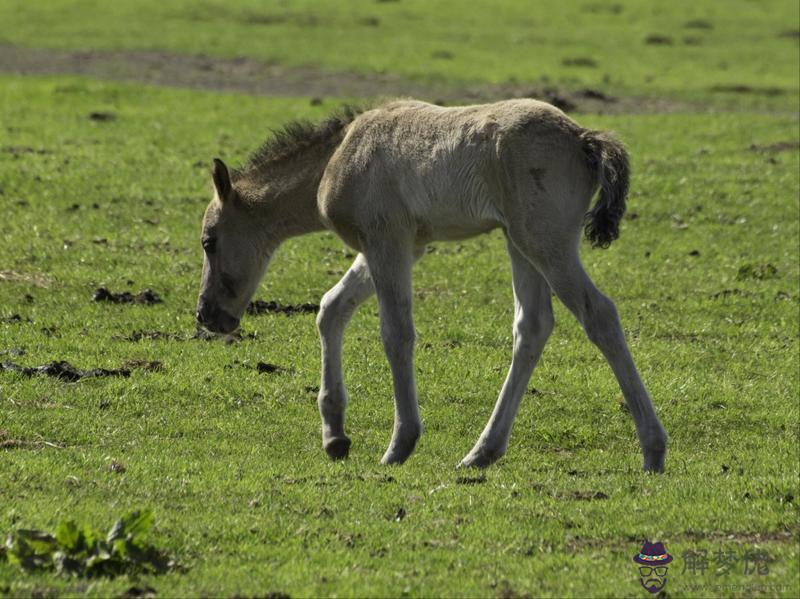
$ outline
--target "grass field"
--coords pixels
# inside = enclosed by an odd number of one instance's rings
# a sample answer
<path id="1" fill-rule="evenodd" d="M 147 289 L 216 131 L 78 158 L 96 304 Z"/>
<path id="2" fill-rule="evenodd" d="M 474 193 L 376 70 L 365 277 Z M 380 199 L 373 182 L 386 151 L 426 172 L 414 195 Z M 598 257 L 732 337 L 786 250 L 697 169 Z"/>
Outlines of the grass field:
<path id="1" fill-rule="evenodd" d="M 115 595 L 149 587 L 159 596 L 541 596 L 644 596 L 632 558 L 644 540 L 662 540 L 673 557 L 666 588 L 669 596 L 800 596 L 799 314 L 800 306 L 800 139 L 796 2 L 659 3 L 636 1 L 566 3 L 534 12 L 526 2 L 483 4 L 396 2 L 325 3 L 55 2 L 40 3 L 0 2 L 0 54 L 21 48 L 48 51 L 203 53 L 215 60 L 241 56 L 290 69 L 389 75 L 452 87 L 550 84 L 569 91 L 589 86 L 621 98 L 661 98 L 639 110 L 573 114 L 584 126 L 614 130 L 626 141 L 633 161 L 632 192 L 621 238 L 605 251 L 583 248 L 584 263 L 599 287 L 615 299 L 636 360 L 671 439 L 665 474 L 644 476 L 632 424 L 611 371 L 566 310 L 556 305 L 556 326 L 522 404 L 506 458 L 483 472 L 455 471 L 487 420 L 510 361 L 512 306 L 510 268 L 500 232 L 461 243 L 435 244 L 415 271 L 418 380 L 425 433 L 414 456 L 401 468 L 377 464 L 392 431 L 391 379 L 380 342 L 375 299 L 356 314 L 345 341 L 345 372 L 351 399 L 347 424 L 354 444 L 347 462 L 331 463 L 320 448 L 316 394 L 319 353 L 313 315 L 245 317 L 241 342 L 191 339 L 201 261 L 200 218 L 210 196 L 209 163 L 214 156 L 241 163 L 271 130 L 294 118 L 321 118 L 345 99 L 327 96 L 312 103 L 299 84 L 295 95 L 277 97 L 160 87 L 58 73 L 20 76 L 5 60 L 0 79 L 0 204 L 5 212 L 0 240 L 0 361 L 31 367 L 62 359 L 81 369 L 129 367 L 130 377 L 87 378 L 75 383 L 0 370 L 0 533 L 29 528 L 52 530 L 65 518 L 105 527 L 133 508 L 152 508 L 157 522 L 150 540 L 182 566 L 164 575 L 86 579 L 23 571 L 0 560 L 0 595 Z M 285 303 L 316 302 L 352 262 L 352 252 L 330 233 L 291 240 L 280 249 L 255 297 Z M 136 293 L 149 287 L 164 300 L 156 305 L 115 305 L 91 301 L 97 287 Z M 704 550 L 710 559 L 703 574 L 690 557 Z M 574 66 L 568 59 L 591 58 L 596 66 Z M 277 372 L 258 372 L 259 361 L 279 366 Z M 752 572 L 755 555 L 768 572 Z M 734 556 L 724 569 L 714 556 Z M 671 41 L 644 43 L 653 34 Z"/>
<path id="2" fill-rule="evenodd" d="M 576 85 L 601 85 L 617 91 L 706 99 L 715 86 L 751 85 L 756 99 L 773 89 L 797 98 L 797 29 L 800 7 L 792 0 L 772 2 L 729 0 L 715 3 L 680 0 L 667 5 L 639 0 L 621 2 L 551 2 L 542 7 L 521 1 L 471 2 L 467 11 L 459 0 L 445 0 L 433 3 L 422 0 L 383 1 L 359 0 L 344 2 L 308 0 L 263 3 L 257 0 L 241 0 L 231 5 L 212 1 L 176 0 L 169 2 L 148 0 L 107 3 L 100 0 L 51 0 L 46 3 L 5 0 L 0 8 L 0 41 L 23 46 L 85 50 L 164 50 L 227 57 L 251 57 L 291 67 L 310 66 L 375 73 L 387 72 L 415 78 L 453 82 L 563 81 Z"/>

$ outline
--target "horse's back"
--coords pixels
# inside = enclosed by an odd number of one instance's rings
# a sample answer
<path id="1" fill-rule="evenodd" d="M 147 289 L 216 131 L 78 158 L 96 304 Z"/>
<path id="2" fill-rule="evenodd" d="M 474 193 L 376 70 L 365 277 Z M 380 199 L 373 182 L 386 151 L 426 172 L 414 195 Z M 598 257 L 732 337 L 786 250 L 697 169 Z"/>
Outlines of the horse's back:
<path id="1" fill-rule="evenodd" d="M 535 100 L 521 99 L 488 104 L 458 107 L 443 107 L 413 100 L 394 101 L 364 113 L 354 120 L 328 165 L 320 187 L 319 200 L 321 212 L 337 229 L 369 226 L 369 219 L 387 224 L 414 225 L 422 238 L 452 239 L 472 236 L 505 224 L 503 197 L 515 183 L 522 164 L 526 173 L 537 165 L 560 160 L 559 151 L 573 153 L 581 128 L 556 107 Z"/>

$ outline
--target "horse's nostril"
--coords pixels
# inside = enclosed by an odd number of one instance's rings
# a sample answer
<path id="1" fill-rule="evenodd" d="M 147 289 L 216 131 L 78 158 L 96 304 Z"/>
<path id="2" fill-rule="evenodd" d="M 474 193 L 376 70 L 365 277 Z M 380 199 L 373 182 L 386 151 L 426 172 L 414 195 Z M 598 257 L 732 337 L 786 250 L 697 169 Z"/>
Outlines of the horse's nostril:
<path id="1" fill-rule="evenodd" d="M 196 314 L 196 318 L 199 323 L 204 324 L 208 322 L 211 310 L 210 311 L 209 304 L 202 300 L 197 307 Z"/>
<path id="2" fill-rule="evenodd" d="M 207 301 L 201 300 L 198 304 L 196 312 L 196 318 L 199 323 L 203 325 L 208 325 L 216 320 L 218 309 L 215 305 L 208 303 Z"/>

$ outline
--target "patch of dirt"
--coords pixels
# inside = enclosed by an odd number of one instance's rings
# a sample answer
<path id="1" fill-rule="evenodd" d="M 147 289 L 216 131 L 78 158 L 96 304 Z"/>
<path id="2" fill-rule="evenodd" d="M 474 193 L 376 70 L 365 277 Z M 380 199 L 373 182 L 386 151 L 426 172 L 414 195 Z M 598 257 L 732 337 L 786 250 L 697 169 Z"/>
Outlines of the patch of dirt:
<path id="1" fill-rule="evenodd" d="M 605 103 L 615 103 L 619 101 L 618 98 L 605 94 L 601 91 L 590 88 L 584 88 L 573 93 L 577 98 L 585 100 L 596 100 Z"/>
<path id="2" fill-rule="evenodd" d="M 691 29 L 696 29 L 709 30 L 713 29 L 713 24 L 707 20 L 701 19 L 694 19 L 684 23 L 684 27 Z"/>
<path id="3" fill-rule="evenodd" d="M 233 369 L 238 368 L 253 369 L 262 374 L 270 374 L 286 372 L 288 370 L 283 367 L 270 363 L 262 361 L 258 361 L 254 367 L 248 360 L 241 361 L 237 359 L 233 361 L 233 363 L 225 366 L 225 368 Z"/>
<path id="4" fill-rule="evenodd" d="M 139 359 L 126 360 L 121 366 L 126 369 L 140 369 L 148 371 L 163 371 L 163 363 L 159 361 Z"/>
<path id="5" fill-rule="evenodd" d="M 42 155 L 51 153 L 50 151 L 42 148 L 35 148 L 27 146 L 6 146 L 8 147 L 3 147 L 1 151 L 10 154 L 15 157 L 18 157 L 25 154 L 35 154 Z"/>
<path id="6" fill-rule="evenodd" d="M 756 152 L 775 153 L 793 150 L 800 149 L 800 140 L 795 140 L 793 141 L 785 141 L 773 143 L 774 144 L 764 145 L 753 144 L 748 148 L 752 151 Z"/>
<path id="7" fill-rule="evenodd" d="M 125 591 L 120 597 L 122 599 L 133 599 L 137 598 L 142 599 L 151 599 L 157 597 L 157 591 L 152 587 L 148 585 L 143 585 L 141 586 L 132 586 Z"/>
<path id="8" fill-rule="evenodd" d="M 175 333 L 160 331 L 150 331 L 136 330 L 126 336 L 115 335 L 111 339 L 135 342 L 145 339 L 150 340 L 183 340 L 183 337 Z"/>
<path id="9" fill-rule="evenodd" d="M 311 14 L 302 14 L 289 12 L 280 14 L 268 13 L 264 14 L 253 11 L 246 10 L 234 16 L 235 20 L 248 25 L 265 26 L 287 23 L 292 23 L 297 26 L 310 28 L 318 26 L 320 22 L 319 18 L 315 15 Z"/>
<path id="10" fill-rule="evenodd" d="M 96 289 L 92 296 L 92 301 L 99 302 L 107 302 L 120 304 L 123 303 L 133 303 L 150 305 L 164 302 L 156 293 L 149 289 L 146 289 L 137 294 L 133 294 L 127 291 L 118 293 L 114 293 L 103 287 Z"/>
<path id="11" fill-rule="evenodd" d="M 620 4 L 593 3 L 583 6 L 583 10 L 590 13 L 597 13 L 620 14 L 625 8 Z"/>
<path id="12" fill-rule="evenodd" d="M 46 275 L 39 273 L 22 273 L 14 271 L 0 271 L 0 282 L 4 281 L 13 282 L 19 282 L 31 284 L 38 287 L 47 288 L 52 284 L 52 279 Z M 0 57 L 3 55 L 0 52 Z"/>
<path id="13" fill-rule="evenodd" d="M 28 323 L 32 322 L 30 318 L 24 318 L 17 313 L 11 315 L 6 317 L 0 317 L 0 324 L 17 324 L 23 322 L 28 322 Z"/>
<path id="14" fill-rule="evenodd" d="M 326 97 L 351 97 L 371 99 L 411 96 L 441 104 L 474 103 L 526 97 L 547 101 L 566 111 L 605 113 L 643 113 L 684 111 L 703 107 L 698 104 L 659 98 L 618 98 L 611 101 L 602 94 L 594 95 L 564 88 L 542 87 L 512 83 L 504 84 L 471 83 L 449 84 L 442 82 L 411 79 L 396 74 L 325 70 L 309 67 L 290 68 L 245 57 L 225 59 L 199 55 L 181 54 L 159 51 L 73 51 L 22 48 L 9 45 L 0 45 L 0 73 L 27 75 L 47 75 L 70 74 L 111 80 L 139 82 L 147 84 L 242 93 L 275 97 L 307 96 L 317 105 Z M 66 87 L 61 93 L 70 93 Z"/>
<path id="15" fill-rule="evenodd" d="M 89 119 L 94 121 L 103 122 L 111 121 L 116 119 L 116 115 L 114 113 L 106 112 L 91 112 L 88 116 Z"/>
<path id="16" fill-rule="evenodd" d="M 0 429 L 0 449 L 6 450 L 15 449 L 38 449 L 46 446 L 59 449 L 63 449 L 65 445 L 61 443 L 51 442 L 40 438 L 35 440 L 10 438 L 8 431 Z"/>
<path id="17" fill-rule="evenodd" d="M 726 298 L 730 296 L 739 296 L 748 297 L 754 295 L 750 292 L 747 292 L 743 290 L 735 288 L 727 288 L 714 293 L 709 296 L 711 299 L 715 299 Z"/>
<path id="18" fill-rule="evenodd" d="M 221 340 L 228 344 L 239 342 L 245 339 L 257 339 L 257 333 L 247 333 L 240 330 L 230 334 L 219 334 L 201 329 L 197 329 L 193 334 L 181 334 L 167 331 L 151 330 L 135 330 L 127 335 L 115 335 L 110 338 L 115 341 L 138 342 L 144 340 L 183 341 L 199 340 L 206 341 Z M 144 361 L 140 361 L 145 364 L 150 364 L 150 362 Z M 138 363 L 135 359 L 132 363 Z"/>
<path id="19" fill-rule="evenodd" d="M 603 492 L 599 491 L 573 491 L 565 496 L 566 498 L 585 501 L 600 500 L 608 499 L 608 495 Z"/>
<path id="20" fill-rule="evenodd" d="M 15 439 L 2 439 L 0 442 L 0 449 L 10 449 L 27 448 L 31 446 L 31 442 L 25 440 Z"/>
<path id="21" fill-rule="evenodd" d="M 257 333 L 246 333 L 240 330 L 237 330 L 232 333 L 225 334 L 212 332 L 201 328 L 198 328 L 193 335 L 180 339 L 191 340 L 196 340 L 211 341 L 220 340 L 227 344 L 237 343 L 245 339 L 257 339 Z"/>
<path id="22" fill-rule="evenodd" d="M 266 313 L 281 313 L 289 316 L 297 314 L 302 314 L 317 313 L 319 310 L 319 305 L 310 303 L 305 303 L 293 305 L 284 305 L 274 301 L 255 300 L 249 303 L 247 309 L 247 313 L 251 315 L 258 315 Z"/>
<path id="23" fill-rule="evenodd" d="M 779 276 L 779 271 L 773 264 L 769 263 L 758 264 L 746 263 L 739 267 L 736 279 L 741 281 L 749 279 L 766 280 L 776 278 Z"/>
<path id="24" fill-rule="evenodd" d="M 11 348 L 4 350 L 0 350 L 0 355 L 19 356 L 23 356 L 28 352 L 23 348 Z"/>
<path id="25" fill-rule="evenodd" d="M 562 65 L 572 67 L 584 67 L 593 68 L 597 67 L 597 63 L 594 59 L 586 57 L 577 57 L 575 58 L 567 58 L 562 60 Z"/>
<path id="26" fill-rule="evenodd" d="M 480 474 L 476 476 L 458 476 L 455 480 L 456 484 L 467 485 L 471 485 L 482 484 L 486 482 L 487 478 L 485 474 Z"/>
<path id="27" fill-rule="evenodd" d="M 668 36 L 660 34 L 651 34 L 645 37 L 644 43 L 647 45 L 660 45 L 669 46 L 673 45 L 673 39 Z"/>
<path id="28" fill-rule="evenodd" d="M 262 373 L 274 373 L 278 372 L 282 370 L 279 366 L 269 363 L 259 361 L 256 366 L 257 372 Z"/>
<path id="29" fill-rule="evenodd" d="M 81 370 L 76 368 L 67 361 L 54 361 L 44 365 L 35 367 L 23 367 L 9 361 L 4 361 L 0 366 L 1 370 L 17 372 L 26 376 L 32 376 L 38 374 L 42 374 L 70 382 L 76 382 L 84 378 L 89 378 L 115 376 L 130 377 L 130 370 L 126 368 L 114 369 L 99 368 L 87 370 Z"/>
<path id="30" fill-rule="evenodd" d="M 451 60 L 455 58 L 455 55 L 451 51 L 445 50 L 438 50 L 431 53 L 431 58 L 443 60 Z"/>
<path id="31" fill-rule="evenodd" d="M 715 85 L 709 88 L 711 92 L 739 94 L 748 94 L 770 96 L 784 95 L 787 90 L 775 87 L 755 87 L 743 84 L 726 84 L 724 85 Z"/>
<path id="32" fill-rule="evenodd" d="M 133 586 L 120 595 L 120 599 L 133 599 L 137 598 L 142 599 L 153 599 L 156 595 L 156 590 L 149 585 L 143 585 L 141 586 Z"/>

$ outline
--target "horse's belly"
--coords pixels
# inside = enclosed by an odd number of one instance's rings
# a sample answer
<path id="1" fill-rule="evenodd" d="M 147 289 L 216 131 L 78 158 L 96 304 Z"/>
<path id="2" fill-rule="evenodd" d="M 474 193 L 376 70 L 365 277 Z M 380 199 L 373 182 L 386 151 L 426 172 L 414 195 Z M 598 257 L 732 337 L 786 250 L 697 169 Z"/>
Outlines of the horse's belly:
<path id="1" fill-rule="evenodd" d="M 503 225 L 502 215 L 487 201 L 476 201 L 468 202 L 451 199 L 445 202 L 432 202 L 423 216 L 418 220 L 419 224 L 420 237 L 427 237 L 427 241 L 443 240 L 441 241 L 460 240 L 486 233 L 498 227 Z"/>
<path id="2" fill-rule="evenodd" d="M 447 223 L 433 224 L 429 224 L 420 231 L 422 239 L 426 242 L 433 241 L 455 241 L 465 239 L 486 233 L 498 227 L 499 223 L 492 221 L 483 221 L 466 224 L 451 224 Z"/>

